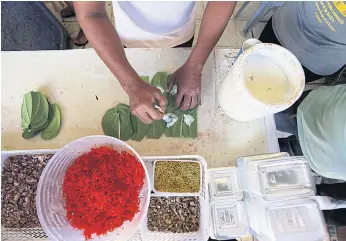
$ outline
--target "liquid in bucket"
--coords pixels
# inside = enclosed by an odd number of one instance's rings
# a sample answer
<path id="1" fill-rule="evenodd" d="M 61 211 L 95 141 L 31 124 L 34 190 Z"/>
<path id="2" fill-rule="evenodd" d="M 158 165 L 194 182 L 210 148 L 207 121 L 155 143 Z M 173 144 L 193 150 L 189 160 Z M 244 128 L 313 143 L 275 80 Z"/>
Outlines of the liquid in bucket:
<path id="1" fill-rule="evenodd" d="M 250 46 L 246 45 L 247 40 L 243 45 L 244 52 L 239 55 L 232 67 L 227 77 L 223 81 L 219 90 L 219 102 L 222 108 L 228 116 L 238 121 L 250 121 L 280 112 L 288 108 L 299 98 L 303 91 L 305 83 L 305 76 L 301 65 L 296 57 L 288 50 L 278 45 L 259 43 L 257 39 L 257 44 Z"/>
<path id="2" fill-rule="evenodd" d="M 283 70 L 281 69 L 279 65 L 270 59 L 260 55 L 253 55 L 248 58 L 244 63 L 243 70 L 245 81 L 246 87 L 253 96 L 260 101 L 264 102 L 264 103 L 273 105 L 284 104 L 287 99 L 291 96 L 294 90 L 294 87 Z"/>

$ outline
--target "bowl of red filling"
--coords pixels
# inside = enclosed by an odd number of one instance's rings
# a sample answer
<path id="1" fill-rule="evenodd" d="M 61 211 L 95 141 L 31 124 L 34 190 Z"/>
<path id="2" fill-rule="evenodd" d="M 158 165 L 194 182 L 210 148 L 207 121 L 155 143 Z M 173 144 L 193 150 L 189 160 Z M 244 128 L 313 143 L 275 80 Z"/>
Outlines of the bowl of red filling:
<path id="1" fill-rule="evenodd" d="M 45 168 L 40 178 L 36 195 L 36 206 L 39 219 L 43 229 L 51 240 L 73 241 L 84 240 L 128 240 L 138 230 L 147 213 L 149 202 L 149 177 L 144 163 L 134 149 L 121 140 L 106 136 L 89 136 L 71 142 L 56 152 Z"/>

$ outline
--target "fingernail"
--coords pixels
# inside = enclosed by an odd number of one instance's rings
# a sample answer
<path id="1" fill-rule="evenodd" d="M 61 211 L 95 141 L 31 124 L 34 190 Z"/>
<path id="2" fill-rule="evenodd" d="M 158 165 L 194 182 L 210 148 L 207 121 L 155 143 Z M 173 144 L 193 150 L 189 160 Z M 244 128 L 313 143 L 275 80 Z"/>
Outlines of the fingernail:
<path id="1" fill-rule="evenodd" d="M 156 105 L 153 107 L 159 111 L 159 112 L 164 113 L 164 112 L 160 106 Z"/>

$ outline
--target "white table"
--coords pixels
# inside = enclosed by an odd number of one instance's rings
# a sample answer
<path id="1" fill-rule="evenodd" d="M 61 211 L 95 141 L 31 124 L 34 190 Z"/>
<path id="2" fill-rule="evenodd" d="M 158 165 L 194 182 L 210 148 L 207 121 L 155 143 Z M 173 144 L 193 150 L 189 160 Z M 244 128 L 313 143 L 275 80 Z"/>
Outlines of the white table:
<path id="1" fill-rule="evenodd" d="M 19 52 L 2 52 L 1 60 L 2 110 L 2 150 L 56 149 L 75 139 L 88 135 L 104 134 L 101 127 L 101 120 L 105 111 L 119 103 L 128 103 L 128 98 L 118 82 L 91 48 L 81 50 L 47 51 Z M 199 135 L 197 139 L 174 138 L 163 137 L 159 140 L 144 140 L 140 142 L 129 141 L 128 143 L 142 156 L 196 154 L 201 155 L 207 160 L 209 167 L 217 167 L 234 165 L 235 157 L 278 151 L 278 145 L 275 130 L 275 124 L 272 116 L 247 123 L 242 123 L 232 120 L 223 113 L 217 102 L 217 88 L 226 75 L 238 51 L 233 49 L 216 49 L 209 58 L 204 68 L 202 78 L 202 104 L 198 112 L 199 130 Z M 57 103 L 61 109 L 63 124 L 58 137 L 50 141 L 44 141 L 38 136 L 27 141 L 21 137 L 20 114 L 23 94 L 32 90 L 40 90 L 46 94 L 51 102 Z M 127 56 L 131 64 L 140 75 L 147 75 L 151 77 L 158 71 L 173 72 L 186 61 L 191 49 L 125 49 Z"/>

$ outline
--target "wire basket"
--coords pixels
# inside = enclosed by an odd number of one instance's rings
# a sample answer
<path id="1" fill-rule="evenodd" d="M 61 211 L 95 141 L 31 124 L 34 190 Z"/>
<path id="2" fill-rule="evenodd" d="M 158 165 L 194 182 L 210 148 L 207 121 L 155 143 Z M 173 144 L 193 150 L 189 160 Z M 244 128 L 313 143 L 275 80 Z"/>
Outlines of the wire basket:
<path id="1" fill-rule="evenodd" d="M 40 178 L 37 190 L 36 199 L 36 205 L 38 217 L 43 228 L 50 240 L 69 241 L 67 240 L 80 241 L 85 240 L 82 231 L 74 229 L 67 220 L 62 189 L 63 180 L 67 169 L 74 161 L 79 156 L 87 152 L 92 148 L 102 146 L 110 146 L 119 151 L 125 151 L 135 156 L 142 165 L 145 171 L 145 176 L 144 185 L 140 193 L 140 211 L 134 217 L 132 221 L 126 221 L 121 227 L 109 232 L 105 235 L 99 236 L 93 235 L 91 240 L 128 240 L 136 233 L 142 221 L 146 216 L 149 204 L 149 197 L 150 193 L 149 182 L 149 177 L 144 164 L 139 155 L 128 145 L 124 142 L 115 138 L 104 136 L 89 136 L 74 141 L 68 144 L 56 152 L 56 153 L 46 166 Z"/>

